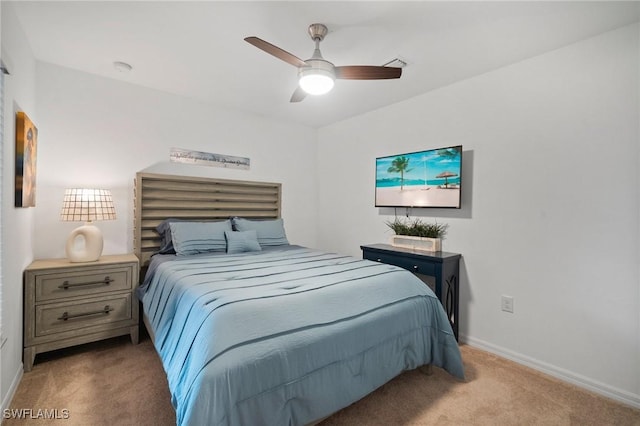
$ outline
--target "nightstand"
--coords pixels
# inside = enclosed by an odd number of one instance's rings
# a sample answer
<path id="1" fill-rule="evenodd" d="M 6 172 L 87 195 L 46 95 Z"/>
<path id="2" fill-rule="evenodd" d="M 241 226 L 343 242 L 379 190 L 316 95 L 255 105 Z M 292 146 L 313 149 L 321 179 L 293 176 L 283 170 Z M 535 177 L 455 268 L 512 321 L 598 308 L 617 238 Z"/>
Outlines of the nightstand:
<path id="1" fill-rule="evenodd" d="M 422 279 L 423 275 L 434 277 L 435 281 L 433 291 L 441 302 L 451 324 L 456 340 L 458 339 L 459 307 L 459 265 L 461 254 L 444 252 L 426 252 L 396 247 L 385 244 L 362 245 L 363 258 L 397 266 L 409 270 Z"/>
<path id="2" fill-rule="evenodd" d="M 138 301 L 134 294 L 138 281 L 139 262 L 137 257 L 132 254 L 102 256 L 97 262 L 73 263 L 66 259 L 50 259 L 36 260 L 26 268 L 24 276 L 24 370 L 28 372 L 32 369 L 36 354 L 62 348 L 122 335 L 130 334 L 133 345 L 138 343 Z"/>

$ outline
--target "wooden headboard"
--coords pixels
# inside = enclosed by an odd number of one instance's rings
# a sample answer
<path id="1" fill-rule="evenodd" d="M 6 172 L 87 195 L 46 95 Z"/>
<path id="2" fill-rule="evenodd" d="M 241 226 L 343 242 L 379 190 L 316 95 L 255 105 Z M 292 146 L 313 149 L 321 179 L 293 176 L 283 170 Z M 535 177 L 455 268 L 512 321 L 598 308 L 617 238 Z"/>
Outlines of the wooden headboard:
<path id="1" fill-rule="evenodd" d="M 194 220 L 222 220 L 235 216 L 260 219 L 280 218 L 281 214 L 281 184 L 275 183 L 231 180 L 146 173 L 140 172 L 136 174 L 135 188 L 134 235 L 134 252 L 140 260 L 141 267 L 147 267 L 151 255 L 159 250 L 161 241 L 160 235 L 156 232 L 156 228 L 164 219 L 171 218 Z"/>

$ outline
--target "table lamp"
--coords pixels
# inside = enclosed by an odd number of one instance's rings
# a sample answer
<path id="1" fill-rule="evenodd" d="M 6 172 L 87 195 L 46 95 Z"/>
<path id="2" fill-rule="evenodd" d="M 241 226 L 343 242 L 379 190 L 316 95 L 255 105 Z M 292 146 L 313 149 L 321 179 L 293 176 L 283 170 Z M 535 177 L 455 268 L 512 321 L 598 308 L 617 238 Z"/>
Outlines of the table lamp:
<path id="1" fill-rule="evenodd" d="M 116 216 L 111 191 L 103 189 L 93 189 L 75 188 L 66 190 L 61 215 L 61 221 L 82 221 L 86 223 L 72 231 L 67 240 L 65 249 L 68 259 L 72 262 L 90 262 L 98 260 L 102 253 L 103 247 L 103 239 L 102 232 L 91 222 L 98 220 L 114 220 Z M 79 236 L 85 243 L 80 245 L 81 241 L 77 240 Z"/>

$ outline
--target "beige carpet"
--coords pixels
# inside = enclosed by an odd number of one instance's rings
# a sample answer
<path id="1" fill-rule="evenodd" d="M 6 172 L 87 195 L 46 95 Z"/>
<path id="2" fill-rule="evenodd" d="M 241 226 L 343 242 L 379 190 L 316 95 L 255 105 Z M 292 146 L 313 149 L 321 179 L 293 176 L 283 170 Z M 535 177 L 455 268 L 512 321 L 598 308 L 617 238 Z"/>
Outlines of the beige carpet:
<path id="1" fill-rule="evenodd" d="M 365 398 L 322 422 L 322 426 L 387 425 L 640 425 L 640 411 L 582 390 L 485 352 L 463 345 L 462 351 L 467 377 L 463 383 L 436 367 L 430 377 L 416 371 L 406 372 Z M 33 370 L 23 377 L 10 408 L 30 410 L 22 412 L 33 418 L 44 414 L 43 410 L 63 418 L 68 409 L 68 419 L 51 420 L 33 419 L 26 420 L 4 419 L 2 425 L 174 425 L 175 419 L 162 366 L 148 337 L 143 336 L 139 345 L 131 345 L 127 336 L 39 355 Z"/>

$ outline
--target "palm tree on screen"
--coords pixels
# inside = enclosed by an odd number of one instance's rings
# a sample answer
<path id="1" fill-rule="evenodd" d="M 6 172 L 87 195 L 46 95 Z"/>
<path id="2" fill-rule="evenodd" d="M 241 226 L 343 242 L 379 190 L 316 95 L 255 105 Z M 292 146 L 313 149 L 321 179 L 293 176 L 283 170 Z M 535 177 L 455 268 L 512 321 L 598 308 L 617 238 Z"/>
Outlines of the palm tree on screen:
<path id="1" fill-rule="evenodd" d="M 387 171 L 389 173 L 400 173 L 401 186 L 401 190 L 403 190 L 404 174 L 409 172 L 413 169 L 409 169 L 409 161 L 410 159 L 404 156 L 399 156 L 394 159 L 391 164 Z"/>

